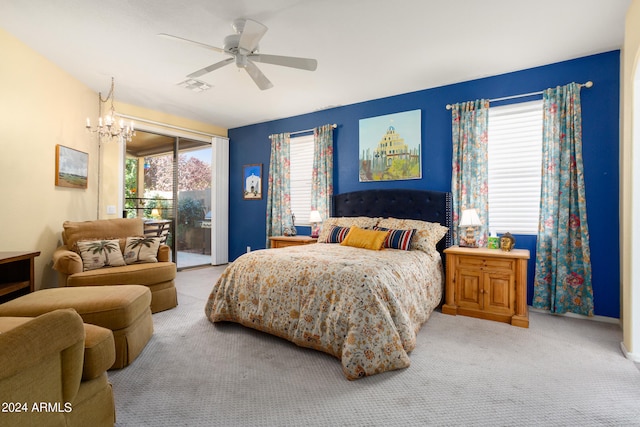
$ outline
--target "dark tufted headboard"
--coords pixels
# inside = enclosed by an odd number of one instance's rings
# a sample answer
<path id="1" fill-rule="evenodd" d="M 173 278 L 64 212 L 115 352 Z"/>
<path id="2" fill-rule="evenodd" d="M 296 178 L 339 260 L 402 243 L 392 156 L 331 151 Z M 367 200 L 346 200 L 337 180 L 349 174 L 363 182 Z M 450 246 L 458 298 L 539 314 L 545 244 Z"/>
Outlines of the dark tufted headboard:
<path id="1" fill-rule="evenodd" d="M 440 223 L 449 229 L 446 236 L 439 242 L 437 249 L 441 252 L 452 244 L 452 200 L 450 192 L 445 192 L 418 190 L 402 189 L 392 190 L 386 189 L 384 190 L 366 190 L 340 194 L 333 196 L 333 217 L 343 217 L 364 216 L 371 217 L 390 217 L 421 220 Z"/>

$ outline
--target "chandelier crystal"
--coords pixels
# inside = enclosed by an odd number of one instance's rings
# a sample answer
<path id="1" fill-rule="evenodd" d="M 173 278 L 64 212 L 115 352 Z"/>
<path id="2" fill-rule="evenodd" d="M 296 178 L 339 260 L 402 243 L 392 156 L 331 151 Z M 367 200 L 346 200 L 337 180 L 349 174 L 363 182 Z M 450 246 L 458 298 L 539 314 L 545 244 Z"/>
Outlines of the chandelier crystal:
<path id="1" fill-rule="evenodd" d="M 114 106 L 114 78 L 112 77 L 110 92 L 104 100 L 101 93 L 99 93 L 99 113 L 98 124 L 95 128 L 91 126 L 91 122 L 88 116 L 86 120 L 86 128 L 89 132 L 97 134 L 100 140 L 104 138 L 112 139 L 121 137 L 127 141 L 131 141 L 133 136 L 135 135 L 134 122 L 132 121 L 126 125 L 123 119 L 116 121 L 116 114 Z M 109 113 L 103 118 L 102 115 L 102 106 L 111 100 Z"/>

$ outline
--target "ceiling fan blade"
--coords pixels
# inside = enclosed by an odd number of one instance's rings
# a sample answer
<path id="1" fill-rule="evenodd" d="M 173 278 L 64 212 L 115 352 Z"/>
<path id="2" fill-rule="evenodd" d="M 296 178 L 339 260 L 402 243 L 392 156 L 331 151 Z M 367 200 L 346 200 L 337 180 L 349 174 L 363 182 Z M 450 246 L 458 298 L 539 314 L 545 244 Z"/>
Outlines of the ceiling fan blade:
<path id="1" fill-rule="evenodd" d="M 256 84 L 261 90 L 265 90 L 273 87 L 273 85 L 259 69 L 252 61 L 247 61 L 246 67 L 244 67 L 247 72 Z"/>
<path id="2" fill-rule="evenodd" d="M 233 62 L 234 58 L 231 57 L 203 68 L 188 75 L 186 76 L 189 78 L 196 78 L 220 68 Z"/>
<path id="3" fill-rule="evenodd" d="M 242 31 L 238 46 L 241 52 L 247 54 L 252 53 L 258 46 L 259 42 L 269 28 L 256 21 L 247 18 L 244 23 L 244 28 Z"/>
<path id="4" fill-rule="evenodd" d="M 247 57 L 256 62 L 272 64 L 305 70 L 314 71 L 317 69 L 317 62 L 315 59 L 284 56 L 260 54 L 252 54 Z"/>
<path id="5" fill-rule="evenodd" d="M 211 50 L 222 53 L 226 52 L 224 50 L 224 49 L 213 46 L 181 37 L 168 34 L 164 33 L 159 33 L 158 36 L 169 39 L 192 44 Z"/>

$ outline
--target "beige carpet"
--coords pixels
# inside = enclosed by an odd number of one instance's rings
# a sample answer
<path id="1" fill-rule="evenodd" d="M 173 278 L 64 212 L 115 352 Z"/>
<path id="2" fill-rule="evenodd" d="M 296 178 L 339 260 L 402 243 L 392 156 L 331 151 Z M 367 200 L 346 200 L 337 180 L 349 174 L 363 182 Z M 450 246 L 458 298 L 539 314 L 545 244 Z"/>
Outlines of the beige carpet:
<path id="1" fill-rule="evenodd" d="M 218 267 L 179 272 L 177 280 L 179 307 L 154 315 L 155 333 L 140 357 L 128 368 L 108 373 L 114 388 L 118 426 L 456 426 L 460 425 L 495 426 L 640 426 L 640 372 L 633 363 L 622 356 L 619 345 L 622 338 L 620 328 L 616 325 L 531 312 L 529 329 L 460 316 L 449 316 L 436 312 L 420 331 L 417 348 L 411 353 L 412 365 L 407 369 L 378 375 L 351 382 L 343 377 L 339 360 L 319 352 L 298 347 L 286 341 L 233 324 L 211 324 L 204 316 L 204 306 L 210 290 L 222 269 Z"/>

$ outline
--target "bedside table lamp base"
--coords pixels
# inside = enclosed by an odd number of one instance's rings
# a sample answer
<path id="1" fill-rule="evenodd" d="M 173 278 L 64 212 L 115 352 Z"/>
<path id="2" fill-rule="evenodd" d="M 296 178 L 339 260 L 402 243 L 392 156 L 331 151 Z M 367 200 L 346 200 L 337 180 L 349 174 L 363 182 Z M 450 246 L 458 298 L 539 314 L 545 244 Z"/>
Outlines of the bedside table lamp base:
<path id="1" fill-rule="evenodd" d="M 473 227 L 468 227 L 466 230 L 466 236 L 462 237 L 460 242 L 460 246 L 463 247 L 477 248 L 478 246 L 475 237 L 475 231 Z"/>
<path id="2" fill-rule="evenodd" d="M 320 215 L 319 211 L 315 210 L 314 210 L 310 212 L 310 217 L 309 221 L 312 225 L 311 237 L 316 239 L 319 235 L 319 225 L 322 221 L 321 215 Z"/>
<path id="3" fill-rule="evenodd" d="M 482 225 L 476 209 L 463 209 L 459 223 L 459 228 L 466 228 L 466 235 L 460 239 L 460 246 L 466 247 L 470 247 L 474 248 L 478 247 L 475 237 L 475 228 Z"/>

